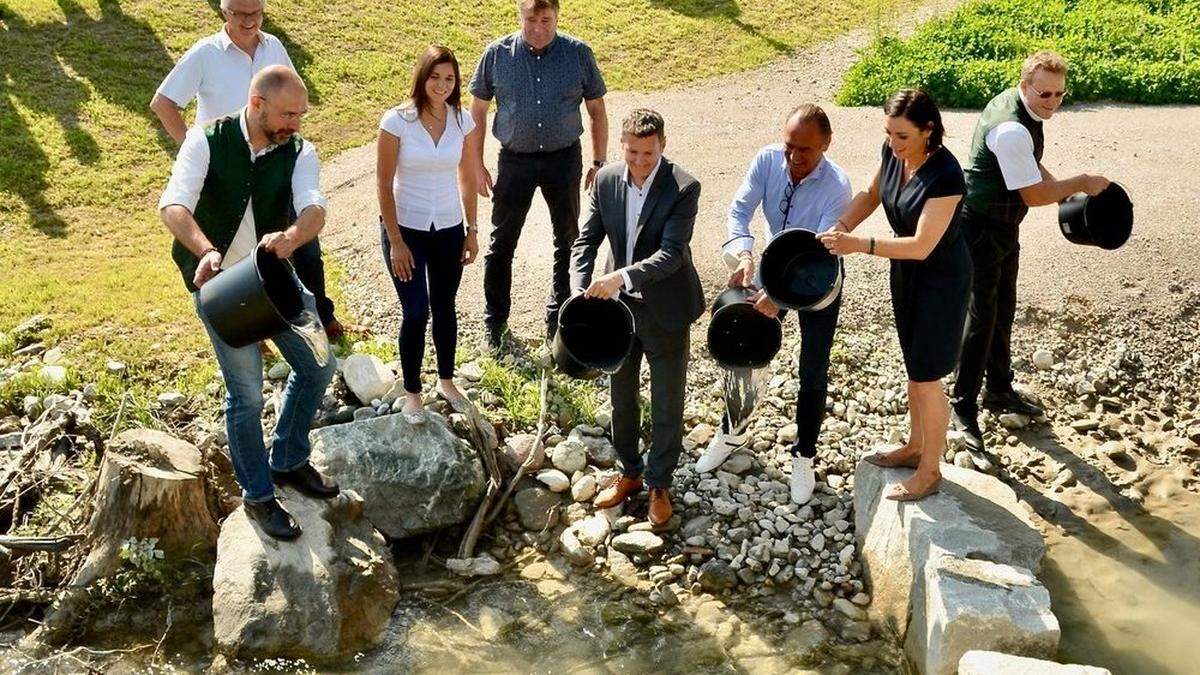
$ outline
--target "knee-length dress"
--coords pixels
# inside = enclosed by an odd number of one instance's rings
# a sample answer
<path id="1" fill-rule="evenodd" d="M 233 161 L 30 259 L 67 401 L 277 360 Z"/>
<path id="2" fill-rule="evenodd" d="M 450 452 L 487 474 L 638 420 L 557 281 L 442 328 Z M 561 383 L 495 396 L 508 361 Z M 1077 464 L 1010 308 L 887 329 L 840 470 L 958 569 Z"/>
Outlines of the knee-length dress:
<path id="1" fill-rule="evenodd" d="M 969 251 L 960 233 L 961 201 L 940 240 L 925 260 L 891 260 L 890 286 L 897 331 L 907 373 L 911 381 L 923 382 L 938 380 L 955 369 L 959 357 L 972 277 L 972 264 Z M 886 142 L 883 147 L 879 186 L 881 202 L 890 225 L 897 236 L 915 236 L 920 214 L 929 199 L 965 194 L 965 183 L 960 165 L 951 152 L 943 147 L 933 152 L 906 183 L 903 177 L 903 162 L 895 157 Z"/>

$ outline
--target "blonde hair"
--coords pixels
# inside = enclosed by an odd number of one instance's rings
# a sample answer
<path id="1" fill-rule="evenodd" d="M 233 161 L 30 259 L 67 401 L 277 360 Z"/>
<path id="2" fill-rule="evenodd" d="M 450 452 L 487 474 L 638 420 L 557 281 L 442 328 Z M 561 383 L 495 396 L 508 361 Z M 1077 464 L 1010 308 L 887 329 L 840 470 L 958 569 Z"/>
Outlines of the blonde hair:
<path id="1" fill-rule="evenodd" d="M 1029 82 L 1040 69 L 1054 74 L 1066 75 L 1068 66 L 1066 60 L 1059 54 L 1050 50 L 1041 50 L 1030 56 L 1023 63 L 1020 78 L 1022 82 Z"/>

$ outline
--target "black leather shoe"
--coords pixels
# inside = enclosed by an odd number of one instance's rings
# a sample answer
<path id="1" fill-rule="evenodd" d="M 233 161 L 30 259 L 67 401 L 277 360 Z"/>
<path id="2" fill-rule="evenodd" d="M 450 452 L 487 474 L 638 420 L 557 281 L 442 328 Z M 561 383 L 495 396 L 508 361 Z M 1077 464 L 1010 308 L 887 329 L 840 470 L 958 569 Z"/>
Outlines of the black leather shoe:
<path id="1" fill-rule="evenodd" d="M 244 502 L 244 507 L 247 515 L 259 525 L 264 532 L 273 538 L 286 541 L 295 539 L 302 535 L 302 530 L 291 515 L 283 507 L 277 499 L 273 498 L 265 502 Z"/>
<path id="2" fill-rule="evenodd" d="M 1034 417 L 1044 415 L 1044 410 L 1023 397 L 1017 391 L 1012 390 L 1000 393 L 985 392 L 982 399 L 982 404 L 984 408 L 1000 413 L 1014 413 Z"/>
<path id="3" fill-rule="evenodd" d="M 339 487 L 333 479 L 323 475 L 314 468 L 310 462 L 306 462 L 305 464 L 291 471 L 279 472 L 272 470 L 272 481 L 278 486 L 292 486 L 305 495 L 320 499 L 328 499 L 339 495 Z"/>
<path id="4" fill-rule="evenodd" d="M 968 415 L 963 413 L 956 409 L 952 408 L 951 413 L 951 420 L 954 428 L 964 434 L 967 448 L 973 451 L 980 452 L 984 451 L 984 445 L 982 436 L 982 432 L 979 426 L 976 415 L 972 414 Z"/>
<path id="5" fill-rule="evenodd" d="M 488 349 L 494 354 L 498 354 L 502 352 L 505 346 L 506 340 L 505 341 L 506 327 L 504 324 L 493 325 L 489 324 L 486 328 L 486 337 Z"/>

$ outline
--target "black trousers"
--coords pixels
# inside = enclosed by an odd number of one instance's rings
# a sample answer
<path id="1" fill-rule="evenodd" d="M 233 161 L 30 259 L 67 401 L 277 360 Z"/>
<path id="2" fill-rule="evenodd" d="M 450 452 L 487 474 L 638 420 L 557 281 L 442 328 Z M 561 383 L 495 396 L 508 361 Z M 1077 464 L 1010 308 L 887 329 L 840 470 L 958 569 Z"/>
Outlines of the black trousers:
<path id="1" fill-rule="evenodd" d="M 432 331 L 439 379 L 452 379 L 454 371 L 457 334 L 456 298 L 463 273 L 461 258 L 466 232 L 461 225 L 443 230 L 424 231 L 407 228 L 401 230 L 404 241 L 412 253 L 414 264 L 412 276 L 408 281 L 401 281 L 392 272 L 390 261 L 391 245 L 381 224 L 381 239 L 384 261 L 401 303 L 402 315 L 398 339 L 398 347 L 405 390 L 411 393 L 421 393 L 420 375 L 425 351 L 426 329 L 432 314 Z"/>
<path id="2" fill-rule="evenodd" d="M 811 458 L 815 456 L 817 440 L 825 414 L 828 384 L 828 371 L 832 346 L 840 309 L 841 295 L 829 306 L 816 312 L 796 312 L 801 332 L 801 348 L 799 362 L 797 403 L 796 410 L 797 438 L 791 453 Z"/>
<path id="3" fill-rule="evenodd" d="M 515 251 L 536 189 L 540 188 L 548 206 L 553 232 L 554 247 L 552 289 L 546 304 L 546 320 L 548 324 L 557 323 L 558 306 L 570 296 L 569 280 L 570 248 L 577 236 L 580 211 L 580 186 L 582 174 L 581 146 L 577 143 L 565 149 L 543 153 L 517 153 L 502 149 L 499 156 L 498 170 L 493 192 L 492 226 L 489 249 L 484 258 L 485 322 L 494 328 L 507 323 L 511 310 L 512 264 Z"/>
<path id="4" fill-rule="evenodd" d="M 634 315 L 636 333 L 631 351 L 619 370 L 611 377 L 612 427 L 614 444 L 619 456 L 623 473 L 631 476 L 644 474 L 645 484 L 651 487 L 669 487 L 682 449 L 682 433 L 690 337 L 688 329 L 669 331 L 661 328 L 646 305 L 639 301 L 626 299 Z M 649 365 L 651 392 L 651 442 L 647 458 L 644 462 L 639 447 L 641 412 L 639 400 L 641 363 L 644 354 Z"/>
<path id="5" fill-rule="evenodd" d="M 311 241 L 301 246 L 294 251 L 291 259 L 297 275 L 306 288 L 315 296 L 318 315 L 323 325 L 327 326 L 334 321 L 334 303 L 326 296 L 326 291 L 324 269 L 319 238 L 314 237 Z"/>
<path id="6" fill-rule="evenodd" d="M 961 415 L 973 417 L 978 413 L 978 398 L 986 374 L 987 390 L 1002 393 L 1012 390 L 1011 338 L 1016 306 L 1017 279 L 1019 268 L 1019 229 L 964 210 L 961 223 L 974 265 L 974 278 L 970 297 L 961 353 L 951 403 Z"/>

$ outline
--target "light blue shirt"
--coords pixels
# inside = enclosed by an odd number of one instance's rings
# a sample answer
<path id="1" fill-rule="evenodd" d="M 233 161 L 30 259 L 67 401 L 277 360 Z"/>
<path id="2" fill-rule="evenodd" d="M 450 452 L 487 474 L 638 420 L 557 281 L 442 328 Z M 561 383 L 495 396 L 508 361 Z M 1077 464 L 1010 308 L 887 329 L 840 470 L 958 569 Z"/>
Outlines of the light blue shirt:
<path id="1" fill-rule="evenodd" d="M 728 238 L 723 247 L 725 253 L 736 256 L 740 251 L 753 250 L 754 238 L 749 226 L 755 210 L 760 206 L 767 225 L 767 242 L 784 229 L 804 229 L 819 233 L 831 228 L 847 207 L 852 198 L 850 182 L 842 169 L 824 157 L 813 171 L 793 187 L 787 166 L 783 144 L 773 144 L 765 147 L 757 154 L 730 206 L 727 221 Z M 784 197 L 790 193 L 790 202 L 786 216 L 781 206 L 788 204 Z"/>

